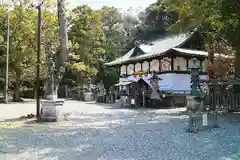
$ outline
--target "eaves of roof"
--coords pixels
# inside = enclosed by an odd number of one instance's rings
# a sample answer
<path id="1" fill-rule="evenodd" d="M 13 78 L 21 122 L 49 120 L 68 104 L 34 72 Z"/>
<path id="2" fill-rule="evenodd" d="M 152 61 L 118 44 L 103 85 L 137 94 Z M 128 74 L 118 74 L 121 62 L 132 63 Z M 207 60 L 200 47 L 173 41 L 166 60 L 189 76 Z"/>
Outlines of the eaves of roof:
<path id="1" fill-rule="evenodd" d="M 180 47 L 181 46 L 186 42 L 193 36 L 195 32 L 191 32 L 191 33 L 180 34 L 176 35 L 158 39 L 149 43 L 154 44 L 152 45 L 147 46 L 149 45 L 142 44 L 138 46 L 145 54 L 133 57 L 131 57 L 136 47 L 135 47 L 122 57 L 118 58 L 115 60 L 111 62 L 103 64 L 106 66 L 111 66 L 120 65 L 124 63 L 127 63 L 139 61 L 147 59 L 165 55 L 167 52 L 174 48 Z"/>
<path id="2" fill-rule="evenodd" d="M 190 55 L 203 56 L 208 56 L 208 52 L 198 50 L 194 50 L 181 48 L 171 48 L 174 50 L 178 52 Z"/>

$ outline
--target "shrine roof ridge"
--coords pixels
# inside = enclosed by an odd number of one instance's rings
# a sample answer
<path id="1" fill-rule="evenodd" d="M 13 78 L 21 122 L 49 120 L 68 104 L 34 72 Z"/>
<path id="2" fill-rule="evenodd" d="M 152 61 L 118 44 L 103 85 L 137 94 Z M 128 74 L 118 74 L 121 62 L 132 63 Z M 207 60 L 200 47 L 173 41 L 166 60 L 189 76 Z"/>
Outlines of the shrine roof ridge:
<path id="1" fill-rule="evenodd" d="M 207 56 L 208 53 L 203 51 L 194 50 L 179 48 L 180 47 L 192 37 L 196 31 L 192 31 L 194 32 L 183 33 L 175 35 L 169 36 L 163 38 L 159 38 L 155 40 L 151 41 L 149 41 L 149 44 L 145 43 L 143 43 L 138 45 L 133 48 L 123 56 L 116 59 L 116 60 L 103 64 L 108 67 L 113 66 L 120 65 L 124 63 L 140 61 L 143 60 L 160 56 L 162 56 L 168 52 L 168 51 L 173 50 L 186 54 L 197 55 L 203 56 Z M 136 56 L 133 56 L 134 52 L 136 48 L 139 48 L 144 54 Z"/>

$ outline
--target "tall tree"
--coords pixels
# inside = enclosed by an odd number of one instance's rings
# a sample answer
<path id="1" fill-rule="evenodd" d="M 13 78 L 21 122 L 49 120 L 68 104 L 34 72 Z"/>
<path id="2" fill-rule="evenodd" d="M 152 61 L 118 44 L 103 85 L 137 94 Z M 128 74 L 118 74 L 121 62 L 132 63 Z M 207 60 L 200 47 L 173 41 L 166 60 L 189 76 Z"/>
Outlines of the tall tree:
<path id="1" fill-rule="evenodd" d="M 65 0 L 57 0 L 57 10 L 59 29 L 59 45 L 60 45 L 58 50 L 52 50 L 52 48 L 51 47 L 52 52 L 56 52 L 55 55 L 55 62 L 54 75 L 53 73 L 54 79 L 48 78 L 46 85 L 45 93 L 45 97 L 48 98 L 54 98 L 50 95 L 57 95 L 58 88 L 61 81 L 64 73 L 65 71 L 65 63 L 68 57 L 68 43 L 67 24 L 66 10 L 65 6 L 66 4 Z M 53 91 L 52 89 L 52 85 L 54 89 Z M 54 45 L 52 44 L 50 43 L 50 45 Z M 48 65 L 48 67 L 52 67 L 50 66 Z"/>
<path id="2" fill-rule="evenodd" d="M 240 3 L 236 0 L 225 0 L 221 1 L 215 0 L 168 0 L 164 2 L 164 7 L 160 6 L 159 7 L 160 10 L 173 10 L 179 12 L 179 20 L 173 25 L 171 29 L 181 31 L 186 31 L 190 29 L 198 27 L 200 31 L 204 34 L 207 44 L 210 55 L 210 59 L 214 58 L 213 57 L 213 45 L 217 41 L 222 41 L 220 40 L 225 39 L 230 43 L 235 51 L 236 60 L 235 61 L 235 73 L 238 78 L 240 75 L 240 42 L 239 44 L 240 24 L 239 20 L 240 14 L 240 9 L 239 11 Z"/>
<path id="3" fill-rule="evenodd" d="M 89 6 L 84 5 L 76 8 L 72 11 L 71 27 L 69 33 L 69 38 L 71 42 L 73 55 L 69 64 L 69 67 L 74 70 L 79 74 L 79 82 L 83 83 L 85 79 L 86 81 L 89 77 L 93 77 L 98 71 L 99 67 L 103 61 L 105 54 L 105 50 L 103 47 L 104 41 L 105 41 L 103 32 L 101 26 L 100 15 L 98 11 L 94 11 Z"/>
<path id="4" fill-rule="evenodd" d="M 34 72 L 36 62 L 35 49 L 35 17 L 36 15 L 34 10 L 28 7 L 29 3 L 24 1 L 19 1 L 19 4 L 14 4 L 13 9 L 10 13 L 10 20 L 11 24 L 10 29 L 10 41 L 9 64 L 9 73 L 10 83 L 14 89 L 13 96 L 14 101 L 20 101 L 20 87 L 24 80 L 32 79 Z M 6 22 L 5 24 L 7 18 L 7 14 L 9 6 L 1 6 L 1 12 L 2 14 L 1 21 L 3 25 L 2 26 L 6 32 Z M 6 48 L 5 50 L 6 42 L 6 35 L 2 44 L 3 50 L 2 54 L 5 54 Z M 5 59 L 1 61 L 5 63 Z"/>
<path id="5" fill-rule="evenodd" d="M 10 89 L 14 89 L 13 95 L 14 101 L 20 101 L 20 88 L 26 85 L 33 87 L 35 82 L 36 60 L 36 10 L 31 7 L 30 1 L 22 0 L 17 1 L 13 1 L 19 3 L 13 3 L 12 9 L 13 9 L 10 13 L 10 42 L 9 65 L 9 81 Z M 46 72 L 45 67 L 45 53 L 49 53 L 52 49 L 56 49 L 58 47 L 58 43 L 56 43 L 58 39 L 57 34 L 57 17 L 53 11 L 53 4 L 50 0 L 45 2 L 43 9 L 41 29 L 42 34 L 41 35 L 42 42 L 41 46 L 42 50 L 41 55 L 41 80 L 45 79 Z M 4 5 L 0 7 L 0 32 L 4 35 L 0 42 L 0 68 L 4 74 L 5 61 L 6 45 L 7 11 L 8 5 Z"/>

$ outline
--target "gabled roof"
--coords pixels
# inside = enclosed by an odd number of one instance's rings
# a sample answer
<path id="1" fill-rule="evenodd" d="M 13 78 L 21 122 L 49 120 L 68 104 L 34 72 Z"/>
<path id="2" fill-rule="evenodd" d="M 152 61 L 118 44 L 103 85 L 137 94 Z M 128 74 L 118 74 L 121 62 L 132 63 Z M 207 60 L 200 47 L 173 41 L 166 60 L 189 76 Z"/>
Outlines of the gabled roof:
<path id="1" fill-rule="evenodd" d="M 177 47 L 181 45 L 185 42 L 191 37 L 193 33 L 189 33 L 191 34 L 181 34 L 156 40 L 151 42 L 154 45 L 149 45 L 148 49 L 146 46 L 147 45 L 140 45 L 139 47 L 143 52 L 144 50 L 145 54 L 135 57 L 132 57 L 128 60 L 134 60 L 134 61 L 138 60 L 142 60 L 148 58 L 159 56 L 163 54 L 167 51 L 175 47 Z"/>
<path id="2" fill-rule="evenodd" d="M 128 60 L 129 60 L 129 59 L 132 55 L 134 53 L 135 47 L 133 48 L 123 56 L 116 59 L 111 62 L 107 63 L 106 63 L 103 65 L 110 66 L 117 65 L 122 63 Z"/>
<path id="3" fill-rule="evenodd" d="M 111 62 L 103 64 L 106 66 L 109 66 L 120 65 L 120 64 L 129 62 L 134 61 L 144 60 L 144 59 L 157 57 L 163 55 L 168 51 L 174 48 L 176 48 L 180 47 L 192 37 L 195 32 L 196 31 L 188 33 L 183 34 L 179 34 L 174 36 L 169 36 L 164 38 L 160 38 L 153 41 L 149 42 L 149 46 L 148 44 L 141 44 L 135 47 L 122 57 L 118 58 L 115 60 Z M 137 47 L 143 51 L 144 53 L 144 54 L 136 56 L 132 56 L 136 47 Z M 187 51 L 190 52 L 190 51 L 191 50 Z"/>

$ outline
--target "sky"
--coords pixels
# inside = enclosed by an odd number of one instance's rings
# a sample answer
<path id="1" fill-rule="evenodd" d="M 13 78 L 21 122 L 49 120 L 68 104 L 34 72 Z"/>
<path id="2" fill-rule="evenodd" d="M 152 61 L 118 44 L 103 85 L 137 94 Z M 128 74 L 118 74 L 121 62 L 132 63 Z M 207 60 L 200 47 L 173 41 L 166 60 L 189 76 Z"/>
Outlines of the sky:
<path id="1" fill-rule="evenodd" d="M 142 10 L 144 9 L 151 4 L 157 1 L 158 0 L 68 0 L 69 2 L 69 6 L 71 9 L 77 6 L 78 5 L 86 4 L 90 6 L 91 8 L 95 9 L 99 9 L 103 6 L 105 5 L 108 6 L 114 6 L 114 7 L 126 10 L 131 7 L 132 8 L 135 10 Z"/>

